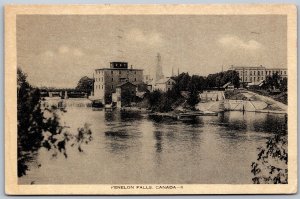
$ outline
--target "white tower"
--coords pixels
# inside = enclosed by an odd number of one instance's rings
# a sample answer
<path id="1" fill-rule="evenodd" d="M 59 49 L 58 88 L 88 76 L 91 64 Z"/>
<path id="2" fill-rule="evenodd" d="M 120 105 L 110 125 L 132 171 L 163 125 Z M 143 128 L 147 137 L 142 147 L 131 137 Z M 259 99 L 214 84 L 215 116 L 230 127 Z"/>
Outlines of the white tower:
<path id="1" fill-rule="evenodd" d="M 163 78 L 162 68 L 161 63 L 161 56 L 159 52 L 156 57 L 157 58 L 156 73 L 155 77 L 155 81 L 157 81 Z"/>

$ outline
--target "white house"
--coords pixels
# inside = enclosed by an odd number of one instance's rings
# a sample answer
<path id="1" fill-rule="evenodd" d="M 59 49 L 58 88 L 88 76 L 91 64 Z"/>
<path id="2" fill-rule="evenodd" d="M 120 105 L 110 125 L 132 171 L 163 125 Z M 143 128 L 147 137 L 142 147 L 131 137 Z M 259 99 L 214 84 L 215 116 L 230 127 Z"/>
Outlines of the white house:
<path id="1" fill-rule="evenodd" d="M 164 92 L 166 92 L 172 89 L 175 84 L 175 80 L 171 79 L 173 78 L 168 77 L 167 78 L 163 78 L 157 81 L 154 86 L 153 90 L 160 90 Z"/>

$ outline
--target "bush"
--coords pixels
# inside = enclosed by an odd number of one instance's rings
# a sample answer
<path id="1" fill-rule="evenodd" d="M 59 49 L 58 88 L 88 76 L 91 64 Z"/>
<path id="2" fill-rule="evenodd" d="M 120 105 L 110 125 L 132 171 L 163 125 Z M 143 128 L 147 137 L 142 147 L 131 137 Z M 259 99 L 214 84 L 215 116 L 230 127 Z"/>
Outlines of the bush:
<path id="1" fill-rule="evenodd" d="M 257 156 L 257 162 L 252 162 L 251 167 L 251 172 L 254 176 L 252 180 L 254 184 L 288 184 L 288 151 L 287 128 L 287 115 L 286 117 L 286 121 L 284 125 L 280 130 L 279 128 L 277 134 L 267 139 L 265 146 L 258 148 L 259 152 Z"/>
<path id="2" fill-rule="evenodd" d="M 28 164 L 34 160 L 39 149 L 43 147 L 54 152 L 52 156 L 56 156 L 58 152 L 62 153 L 67 159 L 66 147 L 66 143 L 72 139 L 74 142 L 71 146 L 78 145 L 78 150 L 82 152 L 81 144 L 87 143 L 92 140 L 91 132 L 88 125 L 78 129 L 77 135 L 73 136 L 66 131 L 66 127 L 60 125 L 60 119 L 59 115 L 66 111 L 63 109 L 58 109 L 57 107 L 53 106 L 49 108 L 41 108 L 41 98 L 39 89 L 32 87 L 26 80 L 27 76 L 18 67 L 17 74 L 17 146 L 17 155 L 18 177 L 24 176 L 29 169 Z"/>

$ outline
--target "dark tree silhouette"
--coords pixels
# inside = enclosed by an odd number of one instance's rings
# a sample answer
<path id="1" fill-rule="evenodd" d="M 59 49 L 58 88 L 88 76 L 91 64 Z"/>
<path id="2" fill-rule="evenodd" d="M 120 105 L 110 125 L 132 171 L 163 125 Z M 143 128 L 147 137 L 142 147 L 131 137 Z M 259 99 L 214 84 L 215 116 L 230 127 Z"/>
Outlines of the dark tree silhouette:
<path id="1" fill-rule="evenodd" d="M 28 169 L 27 162 L 31 161 L 34 155 L 41 146 L 42 141 L 44 138 L 42 134 L 43 130 L 46 128 L 43 115 L 41 111 L 39 91 L 36 89 L 32 88 L 26 80 L 26 76 L 19 68 L 17 71 L 17 127 L 18 131 L 17 138 L 18 149 L 17 147 L 18 163 L 18 176 L 24 175 Z"/>
<path id="2" fill-rule="evenodd" d="M 27 77 L 19 67 L 17 70 L 17 140 L 17 150 L 18 176 L 20 177 L 27 174 L 26 173 L 29 169 L 29 164 L 34 161 L 36 155 L 39 149 L 43 147 L 54 152 L 52 156 L 56 156 L 58 152 L 62 153 L 67 159 L 66 147 L 66 143 L 71 140 L 75 141 L 72 145 L 77 144 L 79 149 L 81 150 L 81 143 L 87 143 L 92 140 L 91 132 L 86 124 L 83 128 L 79 128 L 77 134 L 73 135 L 68 132 L 65 126 L 60 125 L 60 116 L 65 110 L 53 106 L 49 108 L 41 106 L 41 98 L 39 89 L 32 87 L 26 80 Z"/>
<path id="3" fill-rule="evenodd" d="M 259 148 L 259 151 L 256 162 L 252 162 L 251 167 L 251 172 L 254 176 L 252 180 L 254 184 L 288 184 L 288 166 L 287 168 L 288 160 L 288 152 L 287 129 L 287 115 L 286 117 L 286 121 L 284 125 L 278 130 L 277 134 L 268 138 L 264 146 Z"/>
<path id="4" fill-rule="evenodd" d="M 75 89 L 80 91 L 85 92 L 89 95 L 90 95 L 93 90 L 94 80 L 93 78 L 90 78 L 86 76 L 85 76 L 81 78 L 78 83 Z"/>
<path id="5" fill-rule="evenodd" d="M 199 97 L 199 93 L 197 89 L 195 84 L 191 84 L 189 87 L 189 92 L 190 92 L 189 96 L 187 100 L 187 104 L 189 105 L 191 110 L 195 110 L 195 105 L 196 105 L 200 102 Z"/>
<path id="6" fill-rule="evenodd" d="M 265 88 L 270 89 L 279 89 L 281 87 L 281 83 L 282 79 L 278 72 L 275 73 L 271 75 L 266 77 L 265 83 L 264 87 L 265 85 Z"/>

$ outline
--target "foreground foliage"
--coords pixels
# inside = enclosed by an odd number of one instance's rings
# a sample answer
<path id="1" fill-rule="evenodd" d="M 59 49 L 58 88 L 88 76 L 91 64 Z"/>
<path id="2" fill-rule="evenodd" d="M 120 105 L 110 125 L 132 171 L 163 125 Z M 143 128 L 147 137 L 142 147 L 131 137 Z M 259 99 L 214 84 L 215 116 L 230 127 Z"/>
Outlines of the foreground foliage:
<path id="1" fill-rule="evenodd" d="M 251 167 L 251 172 L 254 176 L 252 180 L 254 184 L 288 184 L 288 146 L 286 126 L 285 126 L 283 131 L 279 132 L 275 135 L 268 138 L 266 142 L 264 147 L 260 147 L 258 155 L 256 162 L 252 162 Z"/>
<path id="2" fill-rule="evenodd" d="M 27 174 L 26 173 L 29 169 L 29 164 L 34 161 L 39 149 L 43 147 L 50 151 L 53 151 L 53 156 L 56 156 L 60 151 L 67 159 L 66 144 L 68 142 L 73 141 L 72 146 L 78 145 L 78 151 L 82 151 L 81 145 L 92 140 L 91 132 L 87 124 L 83 128 L 79 128 L 77 134 L 73 135 L 68 132 L 66 127 L 60 124 L 60 116 L 65 110 L 53 106 L 49 108 L 41 106 L 41 98 L 39 89 L 33 87 L 27 82 L 25 74 L 18 68 L 17 73 L 17 149 L 18 175 L 20 177 Z"/>

